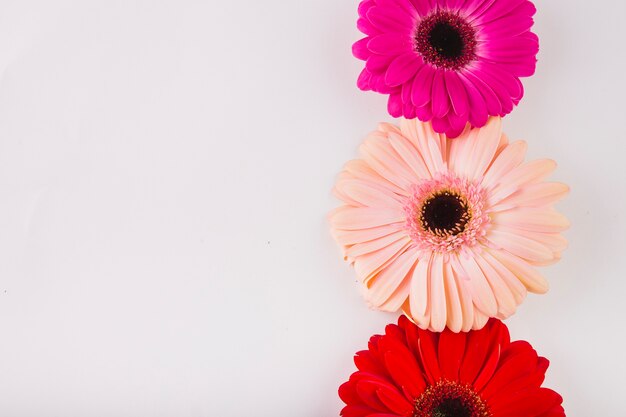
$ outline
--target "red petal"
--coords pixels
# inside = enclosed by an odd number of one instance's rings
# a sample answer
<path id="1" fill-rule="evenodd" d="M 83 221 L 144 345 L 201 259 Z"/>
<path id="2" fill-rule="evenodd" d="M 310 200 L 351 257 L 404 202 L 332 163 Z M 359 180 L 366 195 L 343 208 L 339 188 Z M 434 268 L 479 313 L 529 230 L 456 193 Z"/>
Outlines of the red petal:
<path id="1" fill-rule="evenodd" d="M 433 384 L 442 378 L 437 357 L 437 340 L 438 334 L 426 330 L 418 329 L 419 339 L 419 352 L 422 359 L 422 364 L 426 373 L 429 383 Z"/>
<path id="2" fill-rule="evenodd" d="M 438 354 L 439 364 L 443 378 L 453 381 L 457 381 L 459 377 L 459 370 L 465 351 L 467 335 L 466 333 L 454 333 L 446 328 L 439 338 Z"/>

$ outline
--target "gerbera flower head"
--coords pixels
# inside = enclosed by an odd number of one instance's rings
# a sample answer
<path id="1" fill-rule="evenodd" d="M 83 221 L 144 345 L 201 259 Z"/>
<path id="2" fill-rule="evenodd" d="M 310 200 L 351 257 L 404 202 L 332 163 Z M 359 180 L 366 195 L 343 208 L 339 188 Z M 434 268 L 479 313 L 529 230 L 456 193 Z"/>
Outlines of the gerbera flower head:
<path id="1" fill-rule="evenodd" d="M 372 336 L 367 350 L 358 352 L 355 357 L 355 363 L 358 369 L 339 389 L 339 396 L 346 404 L 341 413 L 342 417 L 498 417 L 513 416 L 536 417 L 565 417 L 561 396 L 552 390 L 541 386 L 549 363 L 547 359 L 539 356 L 527 341 L 510 341 L 508 330 L 503 323 L 495 319 L 490 320 L 484 329 L 467 333 L 454 333 L 449 330 L 439 333 L 421 330 L 402 315 L 397 325 L 388 325 L 384 335 Z"/>
<path id="2" fill-rule="evenodd" d="M 452 140 L 433 131 L 430 123 L 403 119 L 399 127 L 384 123 L 367 138 L 361 148 L 362 158 L 348 162 L 337 182 L 334 193 L 345 203 L 330 214 L 332 233 L 365 287 L 365 297 L 372 307 L 387 311 L 402 310 L 421 327 L 441 332 L 446 326 L 456 332 L 482 328 L 490 317 L 505 318 L 513 314 L 528 292 L 545 293 L 548 284 L 534 267 L 555 263 L 568 243 L 560 233 L 570 225 L 566 218 L 554 209 L 554 204 L 568 193 L 568 188 L 565 184 L 543 181 L 556 167 L 552 160 L 540 160 L 524 163 L 526 144 L 521 141 L 510 143 L 501 131 L 501 119 L 495 116 L 482 128 L 467 131 L 460 137 Z"/>
<path id="3" fill-rule="evenodd" d="M 529 0 L 361 0 L 357 27 L 367 36 L 353 44 L 353 55 L 367 62 L 358 79 L 358 87 L 365 91 L 370 90 L 389 95 L 388 110 L 393 117 L 418 118 L 423 121 L 431 121 L 436 132 L 445 133 L 451 138 L 460 135 L 467 126 L 482 127 L 490 116 L 503 116 L 511 112 L 523 97 L 523 88 L 519 78 L 534 74 L 539 46 L 537 36 L 530 31 L 536 9 Z"/>

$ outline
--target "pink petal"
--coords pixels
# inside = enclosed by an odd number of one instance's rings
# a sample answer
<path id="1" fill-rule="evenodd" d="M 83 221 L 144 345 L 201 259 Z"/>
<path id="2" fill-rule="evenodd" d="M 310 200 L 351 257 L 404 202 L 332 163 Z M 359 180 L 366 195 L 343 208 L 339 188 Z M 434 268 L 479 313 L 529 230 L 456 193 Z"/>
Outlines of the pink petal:
<path id="1" fill-rule="evenodd" d="M 412 51 L 396 57 L 389 66 L 386 72 L 385 80 L 388 85 L 394 87 L 400 85 L 413 77 L 421 67 L 423 64 L 421 58 Z"/>
<path id="2" fill-rule="evenodd" d="M 365 67 L 361 72 L 357 80 L 357 84 L 358 88 L 364 91 L 369 91 L 371 88 L 370 84 L 372 76 L 371 72 L 369 72 Z"/>
<path id="3" fill-rule="evenodd" d="M 414 79 L 411 96 L 413 105 L 416 107 L 422 107 L 431 102 L 432 96 L 432 89 L 435 72 L 430 65 L 423 65 L 416 75 Z"/>
<path id="4" fill-rule="evenodd" d="M 497 95 L 483 80 L 476 76 L 473 72 L 467 71 L 460 73 L 463 79 L 464 77 L 467 81 L 466 85 L 470 83 L 479 91 L 484 101 L 489 115 L 500 115 L 502 112 L 502 105 Z"/>
<path id="5" fill-rule="evenodd" d="M 402 117 L 403 105 L 401 97 L 401 93 L 397 92 L 390 94 L 388 101 L 388 110 L 389 114 L 393 117 Z"/>
<path id="6" fill-rule="evenodd" d="M 396 56 L 411 50 L 411 39 L 405 35 L 394 33 L 385 33 L 380 35 L 372 37 L 367 44 L 367 49 L 374 53 L 382 55 L 392 55 Z"/>
<path id="7" fill-rule="evenodd" d="M 450 109 L 450 99 L 448 95 L 445 83 L 444 75 L 444 71 L 436 71 L 433 82 L 432 91 L 432 106 L 433 116 L 436 118 L 444 118 Z M 439 131 L 436 129 L 435 130 L 442 134 L 445 131 Z"/>
<path id="8" fill-rule="evenodd" d="M 461 116 L 469 114 L 469 102 L 467 93 L 464 86 L 457 73 L 452 71 L 445 71 L 445 83 L 452 106 L 455 114 Z"/>
<path id="9" fill-rule="evenodd" d="M 410 16 L 397 8 L 388 8 L 376 6 L 367 11 L 367 19 L 377 28 L 384 32 L 401 32 L 410 31 L 413 26 L 414 19 Z"/>

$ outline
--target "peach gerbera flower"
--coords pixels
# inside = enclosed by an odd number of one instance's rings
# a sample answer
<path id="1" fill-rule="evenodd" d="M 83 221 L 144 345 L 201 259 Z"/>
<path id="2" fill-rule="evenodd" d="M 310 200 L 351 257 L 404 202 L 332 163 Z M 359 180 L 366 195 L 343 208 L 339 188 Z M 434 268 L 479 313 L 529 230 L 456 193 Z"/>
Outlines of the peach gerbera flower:
<path id="1" fill-rule="evenodd" d="M 567 219 L 553 208 L 554 204 L 568 193 L 568 188 L 565 184 L 542 181 L 557 167 L 554 161 L 546 159 L 523 163 L 527 145 L 521 141 L 510 143 L 501 130 L 501 118 L 490 118 L 485 127 L 465 132 L 461 137 L 451 140 L 433 131 L 430 123 L 402 119 L 400 127 L 383 124 L 367 138 L 361 148 L 362 158 L 348 162 L 335 187 L 335 193 L 345 204 L 330 214 L 332 233 L 365 286 L 366 299 L 371 306 L 386 311 L 402 310 L 420 327 L 440 332 L 447 326 L 455 332 L 482 328 L 490 317 L 505 318 L 513 314 L 528 292 L 543 293 L 548 289 L 546 281 L 534 268 L 558 261 L 568 242 L 560 233 L 569 226 Z"/>

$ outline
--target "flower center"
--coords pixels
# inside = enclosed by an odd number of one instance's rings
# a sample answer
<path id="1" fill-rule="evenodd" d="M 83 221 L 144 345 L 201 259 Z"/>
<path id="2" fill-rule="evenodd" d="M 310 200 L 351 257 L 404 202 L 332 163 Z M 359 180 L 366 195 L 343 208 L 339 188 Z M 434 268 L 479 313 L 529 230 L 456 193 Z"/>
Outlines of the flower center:
<path id="1" fill-rule="evenodd" d="M 485 210 L 486 198 L 486 192 L 479 183 L 459 177 L 450 172 L 437 174 L 433 179 L 425 179 L 411 186 L 411 193 L 405 202 L 404 209 L 406 216 L 406 229 L 418 251 L 425 253 L 433 251 L 443 253 L 456 252 L 474 246 L 483 239 L 486 234 L 489 218 Z"/>
<path id="2" fill-rule="evenodd" d="M 467 202 L 463 196 L 456 191 L 448 190 L 444 190 L 434 194 L 429 198 L 425 200 L 421 208 L 421 212 L 420 221 L 423 228 L 438 236 L 444 237 L 450 235 L 454 236 L 464 231 L 467 224 L 471 217 L 471 213 Z"/>
<path id="3" fill-rule="evenodd" d="M 440 10 L 423 19 L 418 25 L 415 36 L 415 48 L 421 55 L 425 61 L 437 67 L 448 69 L 457 70 L 466 66 L 475 58 L 476 32 L 474 28 L 457 14 L 447 11 Z"/>
<path id="4" fill-rule="evenodd" d="M 463 385 L 457 382 L 442 380 L 426 389 L 416 401 L 413 417 L 491 417 L 491 412 L 483 401 L 473 390 L 469 385 Z"/>

